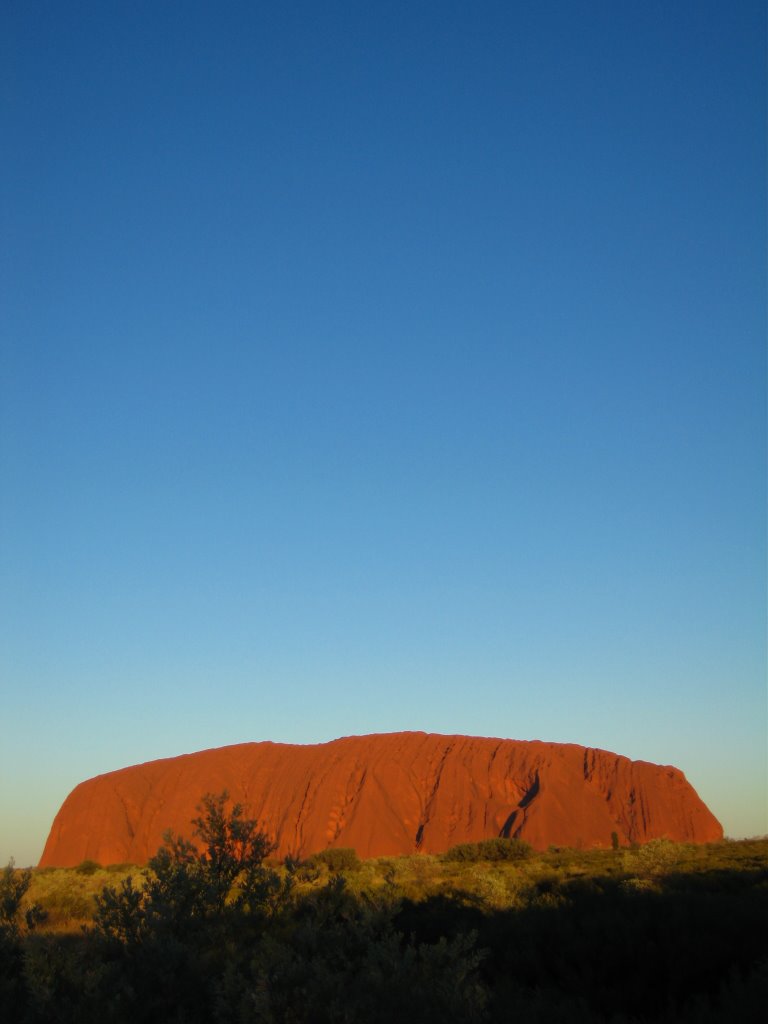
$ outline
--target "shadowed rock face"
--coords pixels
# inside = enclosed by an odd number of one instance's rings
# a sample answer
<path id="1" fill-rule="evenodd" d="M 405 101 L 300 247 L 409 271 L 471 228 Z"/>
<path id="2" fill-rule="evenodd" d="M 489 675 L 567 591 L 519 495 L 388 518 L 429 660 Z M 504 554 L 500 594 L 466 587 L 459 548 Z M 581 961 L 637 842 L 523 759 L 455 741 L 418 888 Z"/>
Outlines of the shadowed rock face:
<path id="1" fill-rule="evenodd" d="M 277 855 L 305 856 L 330 846 L 354 847 L 362 857 L 443 851 L 455 844 L 500 835 L 522 838 L 540 849 L 553 845 L 609 847 L 614 830 L 622 843 L 641 842 L 664 836 L 677 841 L 709 842 L 723 837 L 720 825 L 679 770 L 576 745 L 415 733 L 345 737 L 325 744 L 291 745 L 267 742 L 236 745 L 151 762 L 102 775 L 79 784 L 67 798 L 54 820 L 40 866 L 73 866 L 88 858 L 103 863 L 145 863 L 157 850 L 167 829 L 189 837 L 201 795 L 227 790 L 277 843 Z"/>

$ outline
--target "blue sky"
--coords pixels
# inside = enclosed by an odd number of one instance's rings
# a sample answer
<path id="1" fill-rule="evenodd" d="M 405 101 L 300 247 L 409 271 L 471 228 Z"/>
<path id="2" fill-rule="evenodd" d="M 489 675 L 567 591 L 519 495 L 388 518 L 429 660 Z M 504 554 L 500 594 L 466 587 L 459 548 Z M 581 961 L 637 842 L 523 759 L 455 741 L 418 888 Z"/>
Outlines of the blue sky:
<path id="1" fill-rule="evenodd" d="M 0 858 L 36 862 L 58 805 L 81 779 L 140 761 L 246 740 L 314 742 L 349 734 L 406 729 L 576 742 L 681 767 L 731 835 L 766 833 L 765 14 L 763 3 L 38 4 L 4 5 L 0 35 L 2 84 L 0 400 Z"/>

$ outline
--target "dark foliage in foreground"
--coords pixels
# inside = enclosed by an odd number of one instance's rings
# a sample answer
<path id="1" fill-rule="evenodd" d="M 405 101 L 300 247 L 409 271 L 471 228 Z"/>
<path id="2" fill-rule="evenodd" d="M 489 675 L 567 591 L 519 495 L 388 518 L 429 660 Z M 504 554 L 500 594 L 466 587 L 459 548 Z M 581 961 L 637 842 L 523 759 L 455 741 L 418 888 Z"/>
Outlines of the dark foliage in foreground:
<path id="1" fill-rule="evenodd" d="M 552 867 L 567 850 L 552 855 L 527 877 L 530 884 L 514 907 L 498 910 L 458 888 L 407 900 L 391 875 L 385 887 L 351 890 L 362 866 L 349 850 L 307 866 L 289 862 L 279 870 L 266 864 L 270 843 L 238 806 L 227 809 L 226 794 L 204 799 L 195 830 L 202 847 L 170 835 L 140 880 L 128 879 L 101 892 L 92 925 L 78 934 L 53 934 L 34 929 L 40 913 L 22 911 L 29 875 L 8 868 L 0 878 L 0 1020 L 29 1024 L 370 1024 L 521 1022 L 525 1024 L 704 1024 L 761 1021 L 768 998 L 768 871 L 764 854 L 730 869 L 714 859 L 693 871 L 663 867 L 671 852 L 663 844 L 638 853 L 639 878 L 618 869 L 566 878 Z M 499 863 L 497 843 L 485 850 L 485 861 Z"/>

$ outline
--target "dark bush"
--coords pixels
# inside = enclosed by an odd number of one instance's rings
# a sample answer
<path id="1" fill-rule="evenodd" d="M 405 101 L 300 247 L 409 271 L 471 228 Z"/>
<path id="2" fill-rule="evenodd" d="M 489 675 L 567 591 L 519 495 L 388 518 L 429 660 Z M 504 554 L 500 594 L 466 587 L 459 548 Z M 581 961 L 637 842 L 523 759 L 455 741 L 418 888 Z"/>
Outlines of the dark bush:
<path id="1" fill-rule="evenodd" d="M 242 806 L 237 803 L 227 811 L 228 793 L 217 795 L 206 794 L 199 808 L 201 816 L 194 820 L 195 833 L 204 843 L 201 852 L 193 842 L 168 832 L 163 845 L 149 862 L 149 870 L 143 872 L 143 886 L 135 888 L 130 875 L 118 889 L 106 886 L 97 900 L 96 927 L 105 937 L 131 943 L 172 935 L 186 940 L 204 924 L 210 928 L 213 921 L 237 910 L 252 912 L 260 911 L 283 886 L 274 873 L 262 865 L 273 845 L 254 820 L 245 818 Z"/>
<path id="2" fill-rule="evenodd" d="M 29 870 L 16 870 L 12 858 L 0 874 L 0 1020 L 7 1021 L 22 1020 L 26 1010 L 29 992 L 24 970 L 25 953 L 23 943 L 25 938 L 44 918 L 44 913 L 38 905 L 34 904 L 23 910 L 22 905 L 33 876 Z"/>
<path id="3" fill-rule="evenodd" d="M 102 868 L 101 864 L 93 860 L 85 859 L 73 869 L 79 874 L 84 875 L 91 875 L 98 871 Z"/>
<path id="4" fill-rule="evenodd" d="M 445 861 L 464 862 L 495 861 L 517 861 L 530 858 L 533 854 L 533 848 L 523 840 L 498 837 L 474 843 L 459 844 L 449 849 L 444 855 Z"/>
<path id="5" fill-rule="evenodd" d="M 307 862 L 308 866 L 316 866 L 323 863 L 331 873 L 347 873 L 356 871 L 362 866 L 354 848 L 343 848 L 330 848 L 319 852 L 310 857 Z"/>

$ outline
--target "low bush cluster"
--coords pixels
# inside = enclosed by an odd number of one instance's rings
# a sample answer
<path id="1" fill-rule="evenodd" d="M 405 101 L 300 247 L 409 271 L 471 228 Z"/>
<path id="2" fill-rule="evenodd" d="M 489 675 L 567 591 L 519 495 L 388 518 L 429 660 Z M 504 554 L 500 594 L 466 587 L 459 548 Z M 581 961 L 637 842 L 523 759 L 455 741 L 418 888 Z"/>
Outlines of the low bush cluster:
<path id="1" fill-rule="evenodd" d="M 73 869 L 79 874 L 84 875 L 92 875 L 101 870 L 101 865 L 97 862 L 91 859 L 85 859 Z"/>
<path id="2" fill-rule="evenodd" d="M 339 847 L 326 849 L 315 854 L 306 861 L 307 866 L 312 867 L 323 865 L 332 873 L 347 873 L 358 871 L 362 865 L 354 849 Z"/>
<path id="3" fill-rule="evenodd" d="M 533 848 L 523 840 L 498 837 L 476 842 L 459 844 L 450 848 L 444 855 L 444 859 L 448 861 L 466 862 L 495 861 L 516 861 L 528 859 L 533 855 Z"/>

